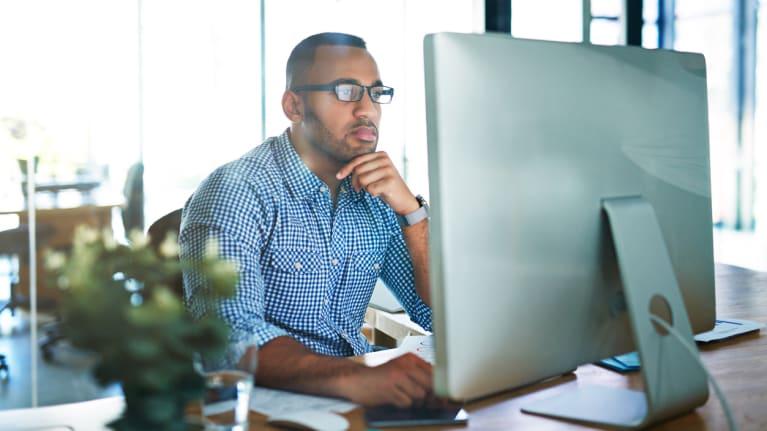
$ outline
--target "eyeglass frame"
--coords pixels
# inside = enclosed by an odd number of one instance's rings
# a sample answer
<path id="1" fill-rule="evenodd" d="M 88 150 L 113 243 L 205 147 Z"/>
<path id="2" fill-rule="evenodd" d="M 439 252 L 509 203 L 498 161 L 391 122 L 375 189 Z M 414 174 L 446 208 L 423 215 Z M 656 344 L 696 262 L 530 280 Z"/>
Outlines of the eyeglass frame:
<path id="1" fill-rule="evenodd" d="M 364 97 L 364 93 L 367 93 L 373 103 L 382 104 L 389 104 L 393 100 L 394 92 L 394 88 L 383 85 L 378 83 L 373 85 L 367 86 L 361 84 L 357 82 L 341 79 L 325 84 L 308 84 L 299 86 L 289 89 L 294 92 L 313 91 L 326 91 L 331 92 L 336 95 L 337 100 L 344 102 L 358 102 Z M 365 90 L 357 100 L 343 100 L 338 96 L 337 85 L 353 85 L 361 87 Z M 389 102 L 382 103 L 374 100 L 371 91 L 372 88 L 383 88 L 391 91 L 391 98 Z"/>

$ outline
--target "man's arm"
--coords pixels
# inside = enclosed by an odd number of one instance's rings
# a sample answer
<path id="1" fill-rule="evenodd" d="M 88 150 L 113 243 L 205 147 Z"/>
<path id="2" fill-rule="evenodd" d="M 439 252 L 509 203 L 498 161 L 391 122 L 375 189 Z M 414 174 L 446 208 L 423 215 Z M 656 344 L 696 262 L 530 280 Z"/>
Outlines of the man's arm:
<path id="1" fill-rule="evenodd" d="M 291 337 L 283 336 L 274 339 L 262 346 L 258 352 L 256 380 L 260 385 L 320 395 L 345 398 L 362 405 L 369 406 L 388 404 L 404 407 L 419 403 L 429 395 L 432 387 L 431 366 L 415 355 L 409 353 L 376 367 L 369 367 L 342 357 L 334 357 L 315 354 Z M 247 351 L 240 363 L 248 363 L 256 350 L 251 348 Z"/>
<path id="2" fill-rule="evenodd" d="M 238 263 L 240 278 L 234 297 L 222 300 L 215 309 L 209 309 L 204 298 L 204 280 L 193 271 L 184 271 L 184 281 L 188 306 L 193 315 L 200 317 L 215 311 L 230 327 L 230 346 L 227 356 L 227 366 L 236 366 L 238 361 L 242 369 L 251 369 L 245 365 L 252 363 L 252 355 L 257 354 L 256 380 L 262 385 L 330 396 L 342 397 L 364 405 L 392 404 L 404 407 L 420 402 L 431 389 L 431 366 L 413 355 L 405 355 L 373 369 L 346 359 L 315 354 L 288 335 L 284 329 L 266 322 L 264 316 L 264 283 L 259 262 L 260 221 L 252 216 L 265 212 L 262 205 L 252 208 L 232 207 L 230 201 L 222 198 L 226 196 L 249 196 L 239 183 L 219 181 L 216 188 L 192 200 L 185 211 L 187 219 L 180 234 L 181 258 L 192 262 L 204 256 L 209 239 L 216 238 L 219 256 Z M 231 225 L 233 220 L 237 220 L 239 236 L 208 221 L 206 215 L 212 212 L 225 214 L 220 217 Z M 251 199 L 239 199 L 255 206 L 260 201 L 256 196 Z"/>
<path id="3" fill-rule="evenodd" d="M 412 226 L 402 228 L 403 234 L 413 265 L 416 291 L 426 305 L 431 307 L 430 296 L 429 267 L 428 242 L 428 218 Z"/>
<path id="4" fill-rule="evenodd" d="M 382 151 L 356 157 L 337 173 L 336 178 L 342 179 L 351 174 L 352 178 L 352 186 L 358 191 L 363 188 L 371 195 L 375 197 L 381 197 L 397 215 L 405 215 L 416 211 L 420 205 L 396 169 L 388 154 Z M 425 305 L 430 306 L 429 280 L 428 231 L 428 220 L 424 221 L 403 229 L 403 235 L 413 264 L 415 285 L 416 291 Z"/>

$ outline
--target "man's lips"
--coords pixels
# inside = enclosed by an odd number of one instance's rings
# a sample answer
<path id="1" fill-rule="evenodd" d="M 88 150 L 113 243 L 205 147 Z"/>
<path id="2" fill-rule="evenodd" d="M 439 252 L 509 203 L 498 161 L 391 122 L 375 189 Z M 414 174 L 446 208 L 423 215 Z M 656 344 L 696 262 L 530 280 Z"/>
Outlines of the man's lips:
<path id="1" fill-rule="evenodd" d="M 360 140 L 367 141 L 375 141 L 377 134 L 374 128 L 368 127 L 362 126 L 364 127 L 359 127 L 352 130 L 352 135 Z"/>

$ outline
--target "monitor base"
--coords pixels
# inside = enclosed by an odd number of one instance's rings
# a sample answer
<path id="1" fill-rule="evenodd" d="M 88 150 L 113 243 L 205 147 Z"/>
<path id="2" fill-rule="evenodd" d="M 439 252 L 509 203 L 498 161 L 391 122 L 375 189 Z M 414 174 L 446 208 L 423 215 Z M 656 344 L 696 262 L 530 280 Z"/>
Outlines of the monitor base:
<path id="1" fill-rule="evenodd" d="M 679 333 L 688 344 L 694 345 L 693 334 L 667 249 L 654 211 L 650 203 L 640 196 L 604 199 L 602 205 L 609 221 L 636 346 L 639 353 L 645 392 L 616 388 L 580 387 L 524 407 L 522 411 L 527 413 L 629 429 L 641 428 L 690 411 L 706 402 L 708 396 L 707 376 L 683 345 L 650 320 L 650 315 L 659 315 L 658 310 L 665 311 L 665 321 Z"/>
<path id="2" fill-rule="evenodd" d="M 647 413 L 647 405 L 644 393 L 628 389 L 586 385 L 570 390 L 566 390 L 562 393 L 526 406 L 521 410 L 527 413 L 556 418 L 615 427 L 633 428 L 642 423 Z"/>

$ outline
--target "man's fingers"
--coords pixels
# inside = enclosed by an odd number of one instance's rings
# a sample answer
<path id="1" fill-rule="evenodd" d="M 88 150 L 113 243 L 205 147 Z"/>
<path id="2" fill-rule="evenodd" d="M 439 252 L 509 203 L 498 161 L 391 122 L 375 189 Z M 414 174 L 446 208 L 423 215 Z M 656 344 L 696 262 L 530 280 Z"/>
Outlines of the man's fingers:
<path id="1" fill-rule="evenodd" d="M 409 404 L 408 406 L 413 404 L 414 402 L 423 400 L 427 394 L 427 390 L 420 386 L 415 382 L 409 378 L 407 378 L 411 376 L 405 376 L 404 378 L 395 382 L 395 386 L 401 389 L 408 396 Z"/>
<path id="2" fill-rule="evenodd" d="M 370 185 L 382 179 L 386 178 L 390 174 L 385 170 L 378 170 L 370 171 L 360 175 L 354 175 L 354 182 L 356 182 L 355 190 L 359 191 L 360 188 L 366 188 Z"/>
<path id="3" fill-rule="evenodd" d="M 401 357 L 401 364 L 399 364 L 413 383 L 423 390 L 423 394 L 419 392 L 420 397 L 423 397 L 432 390 L 432 372 L 431 365 L 424 361 L 419 357 L 411 353 L 409 353 Z"/>
<path id="4" fill-rule="evenodd" d="M 395 392 L 392 395 L 391 403 L 398 407 L 403 408 L 407 408 L 411 406 L 413 402 L 409 396 L 405 392 L 405 391 L 399 388 L 395 388 Z"/>
<path id="5" fill-rule="evenodd" d="M 356 157 L 347 164 L 341 168 L 337 174 L 336 173 L 336 178 L 340 180 L 350 175 L 354 168 L 363 163 L 382 157 L 388 157 L 385 152 L 381 151 L 382 152 L 378 152 L 366 154 Z"/>
<path id="6" fill-rule="evenodd" d="M 378 181 L 368 184 L 364 186 L 365 189 L 371 196 L 376 197 L 380 196 L 387 188 L 387 184 L 390 180 L 389 178 L 385 178 Z"/>
<path id="7" fill-rule="evenodd" d="M 427 390 L 432 390 L 432 376 L 430 371 L 425 371 L 420 368 L 414 368 L 408 373 L 409 377 L 421 387 Z"/>
<path id="8" fill-rule="evenodd" d="M 400 357 L 405 358 L 415 364 L 419 367 L 431 373 L 432 369 L 432 365 L 414 353 L 412 352 L 408 352 Z"/>
<path id="9" fill-rule="evenodd" d="M 374 171 L 391 165 L 391 161 L 386 158 L 380 157 L 375 159 L 364 162 L 357 165 L 352 170 L 351 174 L 355 176 L 359 176 L 364 174 L 368 172 Z"/>

